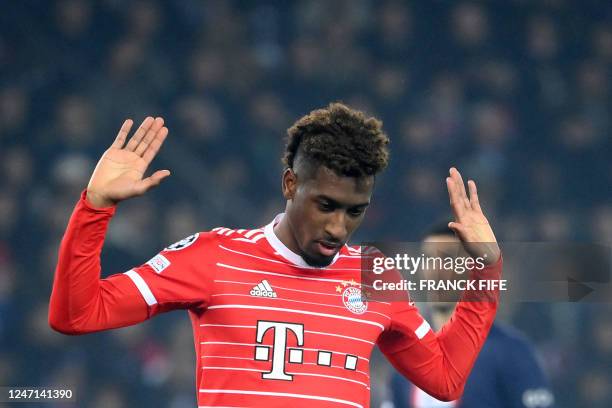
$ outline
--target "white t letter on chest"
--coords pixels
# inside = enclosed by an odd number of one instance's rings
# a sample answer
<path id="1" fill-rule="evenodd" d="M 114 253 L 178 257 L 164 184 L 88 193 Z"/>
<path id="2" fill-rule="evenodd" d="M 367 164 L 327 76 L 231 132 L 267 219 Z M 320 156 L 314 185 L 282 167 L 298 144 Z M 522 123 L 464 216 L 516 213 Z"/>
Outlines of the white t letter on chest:
<path id="1" fill-rule="evenodd" d="M 272 363 L 272 368 L 270 372 L 262 373 L 262 378 L 266 379 L 287 380 L 292 380 L 293 376 L 285 373 L 285 358 L 287 347 L 287 334 L 291 331 L 296 337 L 298 346 L 303 346 L 304 328 L 302 324 L 267 321 L 258 321 L 257 325 L 256 342 L 260 344 L 262 343 L 264 335 L 270 328 L 274 328 L 274 337 Z"/>

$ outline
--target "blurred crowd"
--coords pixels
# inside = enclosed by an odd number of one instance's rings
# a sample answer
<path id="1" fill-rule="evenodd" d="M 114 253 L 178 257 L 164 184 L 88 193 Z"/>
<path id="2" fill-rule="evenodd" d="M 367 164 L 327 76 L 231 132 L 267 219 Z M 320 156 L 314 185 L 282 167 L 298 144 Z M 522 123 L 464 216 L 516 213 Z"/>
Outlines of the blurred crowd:
<path id="1" fill-rule="evenodd" d="M 285 206 L 279 189 L 284 132 L 298 117 L 337 99 L 381 118 L 392 141 L 391 167 L 379 179 L 372 206 L 355 240 L 418 240 L 429 224 L 450 213 L 444 178 L 452 164 L 479 183 L 481 201 L 500 241 L 577 241 L 612 245 L 612 97 L 612 3 L 604 1 L 541 0 L 455 1 L 302 0 L 298 1 L 213 1 L 27 0 L 0 4 L 0 385 L 69 385 L 84 407 L 163 406 L 181 408 L 195 405 L 193 342 L 186 314 L 172 313 L 131 328 L 72 338 L 52 332 L 47 323 L 47 307 L 59 242 L 71 212 L 100 155 L 109 146 L 125 117 L 139 122 L 147 115 L 163 115 L 171 134 L 151 167 L 171 169 L 173 175 L 149 195 L 121 204 L 111 226 L 102 257 L 105 274 L 121 272 L 146 261 L 165 246 L 192 233 L 217 226 L 254 227 L 265 224 Z M 612 308 L 609 303 L 534 303 L 505 305 L 499 318 L 518 326 L 534 343 L 553 384 L 558 407 L 611 407 L 612 399 Z M 373 407 L 387 399 L 389 367 L 377 353 L 372 369 Z"/>

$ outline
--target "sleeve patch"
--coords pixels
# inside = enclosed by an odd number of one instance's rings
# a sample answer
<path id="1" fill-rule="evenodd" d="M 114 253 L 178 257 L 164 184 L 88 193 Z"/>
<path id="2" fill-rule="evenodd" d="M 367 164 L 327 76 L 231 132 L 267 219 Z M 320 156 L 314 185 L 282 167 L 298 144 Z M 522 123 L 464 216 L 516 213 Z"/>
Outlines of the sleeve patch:
<path id="1" fill-rule="evenodd" d="M 181 250 L 188 247 L 194 243 L 197 239 L 199 235 L 199 233 L 195 233 L 195 234 L 189 236 L 165 248 L 166 251 L 174 251 Z"/>
<path id="2" fill-rule="evenodd" d="M 170 266 L 171 262 L 165 257 L 162 254 L 158 254 L 147 262 L 146 264 L 152 268 L 155 272 L 159 274 L 169 266 Z"/>

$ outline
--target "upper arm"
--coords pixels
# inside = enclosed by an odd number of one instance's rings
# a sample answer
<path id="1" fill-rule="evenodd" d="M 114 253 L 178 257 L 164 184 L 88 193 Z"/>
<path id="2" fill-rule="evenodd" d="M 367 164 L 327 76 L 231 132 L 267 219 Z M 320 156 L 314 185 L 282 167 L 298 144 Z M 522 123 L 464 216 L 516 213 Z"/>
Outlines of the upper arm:
<path id="1" fill-rule="evenodd" d="M 196 233 L 166 248 L 145 263 L 124 273 L 139 293 L 142 300 L 146 303 L 150 316 L 169 310 L 190 308 L 195 309 L 204 309 L 209 302 L 210 295 L 212 290 L 215 253 L 217 247 L 214 234 L 206 233 Z"/>
<path id="2" fill-rule="evenodd" d="M 149 317 L 149 312 L 146 304 L 138 290 L 127 276 L 123 274 L 115 274 L 96 283 L 96 290 L 89 290 L 71 282 L 67 284 L 72 292 L 82 292 L 77 298 L 87 299 L 82 302 L 75 301 L 75 296 L 56 296 L 52 310 L 50 307 L 49 323 L 53 329 L 64 334 L 71 335 L 83 334 L 110 329 L 128 326 L 144 321 Z"/>

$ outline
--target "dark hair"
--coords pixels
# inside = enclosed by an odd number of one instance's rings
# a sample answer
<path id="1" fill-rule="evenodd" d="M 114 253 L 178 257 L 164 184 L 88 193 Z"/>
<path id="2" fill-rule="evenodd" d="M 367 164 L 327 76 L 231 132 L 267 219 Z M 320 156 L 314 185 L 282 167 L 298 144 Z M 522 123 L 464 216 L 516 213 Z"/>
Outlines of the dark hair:
<path id="1" fill-rule="evenodd" d="M 287 143 L 282 161 L 288 168 L 294 168 L 296 157 L 301 161 L 303 157 L 311 164 L 318 166 L 323 165 L 341 176 L 359 177 L 377 174 L 387 166 L 389 158 L 389 153 L 388 149 L 389 139 L 382 129 L 382 122 L 374 117 L 366 117 L 363 112 L 352 109 L 341 103 L 331 103 L 327 108 L 315 110 L 299 119 L 287 132 Z"/>

